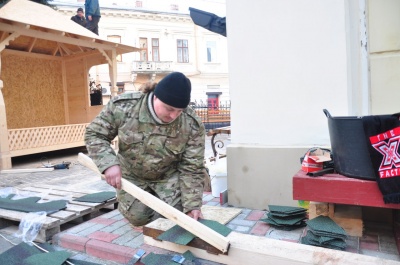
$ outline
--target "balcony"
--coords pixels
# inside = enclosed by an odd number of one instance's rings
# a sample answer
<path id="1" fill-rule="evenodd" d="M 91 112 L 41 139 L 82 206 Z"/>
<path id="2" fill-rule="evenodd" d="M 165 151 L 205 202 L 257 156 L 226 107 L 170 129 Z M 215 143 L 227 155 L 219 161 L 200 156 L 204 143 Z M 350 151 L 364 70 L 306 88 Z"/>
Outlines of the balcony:
<path id="1" fill-rule="evenodd" d="M 132 73 L 160 73 L 167 73 L 172 72 L 172 61 L 134 61 L 132 67 Z"/>

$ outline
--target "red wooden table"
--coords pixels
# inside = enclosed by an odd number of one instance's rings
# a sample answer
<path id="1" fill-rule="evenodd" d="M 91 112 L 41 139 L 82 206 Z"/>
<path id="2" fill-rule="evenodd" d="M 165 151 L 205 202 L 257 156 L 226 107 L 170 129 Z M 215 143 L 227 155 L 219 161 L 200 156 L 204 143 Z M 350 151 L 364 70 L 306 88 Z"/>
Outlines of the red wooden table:
<path id="1" fill-rule="evenodd" d="M 352 205 L 367 206 L 385 208 L 400 209 L 400 204 L 385 204 L 381 193 L 376 182 L 345 177 L 345 176 L 338 174 L 328 174 L 317 177 L 308 177 L 304 171 L 301 170 L 293 176 L 293 200 L 302 200 L 318 202 L 342 204 Z"/>

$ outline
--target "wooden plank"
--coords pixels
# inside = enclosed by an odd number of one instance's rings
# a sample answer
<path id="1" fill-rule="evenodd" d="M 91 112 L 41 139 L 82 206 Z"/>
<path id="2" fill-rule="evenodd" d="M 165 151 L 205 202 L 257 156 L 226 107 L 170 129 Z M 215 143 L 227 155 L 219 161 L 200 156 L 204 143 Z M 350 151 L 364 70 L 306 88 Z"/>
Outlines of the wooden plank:
<path id="1" fill-rule="evenodd" d="M 43 243 L 47 242 L 56 234 L 60 232 L 60 226 L 55 226 L 57 227 L 48 228 L 46 229 L 42 227 L 42 229 L 40 229 L 38 234 L 36 238 L 35 237 L 34 242 Z M 19 228 L 18 226 L 13 225 L 2 229 L 1 228 L 1 232 L 4 233 L 11 235 L 13 235 L 18 232 Z"/>
<path id="2" fill-rule="evenodd" d="M 143 203 L 167 218 L 172 220 L 183 228 L 204 240 L 224 253 L 228 251 L 229 247 L 229 240 L 208 227 L 203 225 L 192 218 L 176 209 L 170 205 L 164 202 L 125 179 L 122 179 L 122 189 L 141 201 Z M 81 164 L 86 166 L 101 175 L 97 167 L 91 159 L 82 153 L 79 153 L 78 160 Z"/>
<path id="3" fill-rule="evenodd" d="M 54 168 L 28 168 L 26 169 L 8 169 L 0 170 L 0 173 L 3 174 L 13 174 L 24 173 L 28 173 L 41 172 L 54 171 Z"/>
<path id="4" fill-rule="evenodd" d="M 376 207 L 385 208 L 400 209 L 400 204 L 385 204 L 381 193 L 376 182 L 374 181 L 361 180 L 347 177 L 337 174 L 328 174 L 318 177 L 308 177 L 305 172 L 299 171 L 293 178 L 293 199 L 311 201 L 332 203 Z"/>
<path id="5" fill-rule="evenodd" d="M 57 185 L 38 184 L 34 184 L 33 187 L 48 189 L 56 190 L 58 191 L 62 191 L 71 192 L 71 188 L 69 187 L 65 187 Z M 84 191 L 82 190 L 75 190 L 74 193 L 79 193 L 83 195 L 81 196 L 93 193 L 100 192 L 97 190 L 89 190 L 85 189 Z"/>
<path id="6" fill-rule="evenodd" d="M 278 240 L 235 232 L 231 232 L 227 237 L 231 243 L 228 255 L 218 255 L 210 254 L 205 250 L 193 247 L 181 245 L 169 242 L 156 240 L 149 236 L 144 235 L 144 242 L 149 245 L 181 253 L 190 250 L 196 257 L 224 264 L 234 265 L 251 264 L 261 264 L 282 265 L 301 264 L 308 265 L 323 264 L 374 265 L 378 264 L 383 265 L 399 265 L 400 263 L 396 261 L 342 251 L 335 250 Z M 149 229 L 157 229 L 165 231 L 165 228 L 173 224 L 170 220 L 162 219 L 158 219 L 153 222 L 145 226 Z"/>
<path id="7" fill-rule="evenodd" d="M 76 212 L 79 216 L 84 215 L 93 211 L 91 207 L 84 206 L 72 204 L 68 204 L 66 209 L 64 210 L 72 212 Z"/>
<path id="8" fill-rule="evenodd" d="M 340 226 L 345 230 L 347 234 L 351 236 L 362 237 L 363 235 L 363 227 L 362 210 L 360 206 L 344 205 L 336 205 L 334 215 L 332 219 Z"/>
<path id="9" fill-rule="evenodd" d="M 16 221 L 20 222 L 27 214 L 27 213 L 9 210 L 4 209 L 0 209 L 0 218 L 6 219 L 9 220 Z M 48 228 L 54 227 L 59 225 L 61 220 L 47 216 L 44 223 L 43 222 L 43 227 Z"/>
<path id="10" fill-rule="evenodd" d="M 48 215 L 51 217 L 59 219 L 64 221 L 67 220 L 72 220 L 74 216 L 75 217 L 79 216 L 78 215 L 76 212 L 64 211 L 62 210 L 55 213 Z"/>
<path id="11" fill-rule="evenodd" d="M 207 219 L 216 221 L 222 224 L 226 224 L 242 212 L 242 209 L 237 208 L 225 207 L 211 206 L 207 205 L 203 205 L 201 209 L 204 219 Z"/>

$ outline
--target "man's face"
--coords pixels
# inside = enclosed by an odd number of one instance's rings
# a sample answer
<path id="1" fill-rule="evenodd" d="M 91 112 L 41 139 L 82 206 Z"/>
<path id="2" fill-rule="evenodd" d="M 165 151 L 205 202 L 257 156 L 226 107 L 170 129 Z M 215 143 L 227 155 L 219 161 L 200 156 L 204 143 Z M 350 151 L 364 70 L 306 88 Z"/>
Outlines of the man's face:
<path id="1" fill-rule="evenodd" d="M 169 123 L 179 117 L 184 109 L 176 108 L 175 108 L 164 103 L 155 96 L 154 97 L 153 102 L 154 110 L 158 118 L 162 121 L 166 123 Z"/>
<path id="2" fill-rule="evenodd" d="M 77 14 L 79 17 L 83 17 L 84 15 L 85 14 L 81 11 L 78 11 Z"/>

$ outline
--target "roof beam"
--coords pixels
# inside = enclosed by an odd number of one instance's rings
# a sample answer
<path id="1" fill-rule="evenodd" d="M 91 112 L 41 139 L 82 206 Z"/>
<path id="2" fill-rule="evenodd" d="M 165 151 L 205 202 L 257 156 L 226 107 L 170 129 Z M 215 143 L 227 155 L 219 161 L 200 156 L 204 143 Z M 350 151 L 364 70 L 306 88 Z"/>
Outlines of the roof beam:
<path id="1" fill-rule="evenodd" d="M 73 52 L 69 49 L 62 43 L 57 43 L 60 47 L 61 48 L 64 50 L 67 55 L 73 54 Z"/>
<path id="2" fill-rule="evenodd" d="M 7 45 L 9 45 L 9 42 L 14 40 L 16 38 L 20 36 L 21 34 L 18 32 L 13 32 L 13 33 L 4 39 L 0 44 L 0 52 L 4 50 Z"/>
<path id="3" fill-rule="evenodd" d="M 34 37 L 29 45 L 28 49 L 26 50 L 29 52 L 31 52 L 35 44 L 37 39 L 35 38 Z"/>
<path id="4" fill-rule="evenodd" d="M 58 50 L 59 50 L 59 46 L 56 46 L 56 47 L 52 53 L 52 56 L 55 56 L 56 55 Z"/>
<path id="5" fill-rule="evenodd" d="M 29 24 L 25 27 L 0 23 L 0 31 L 17 32 L 21 35 L 27 36 L 29 37 L 41 39 L 58 42 L 74 45 L 77 45 L 90 48 L 94 48 L 108 50 L 114 48 L 107 44 L 96 43 L 96 39 L 84 40 L 85 39 L 67 37 L 61 35 L 48 32 L 38 31 L 40 30 L 29 29 Z"/>
<path id="6" fill-rule="evenodd" d="M 109 65 L 112 65 L 112 61 L 108 55 L 103 49 L 99 49 L 99 50 L 103 56 L 104 56 L 107 61 Z"/>

